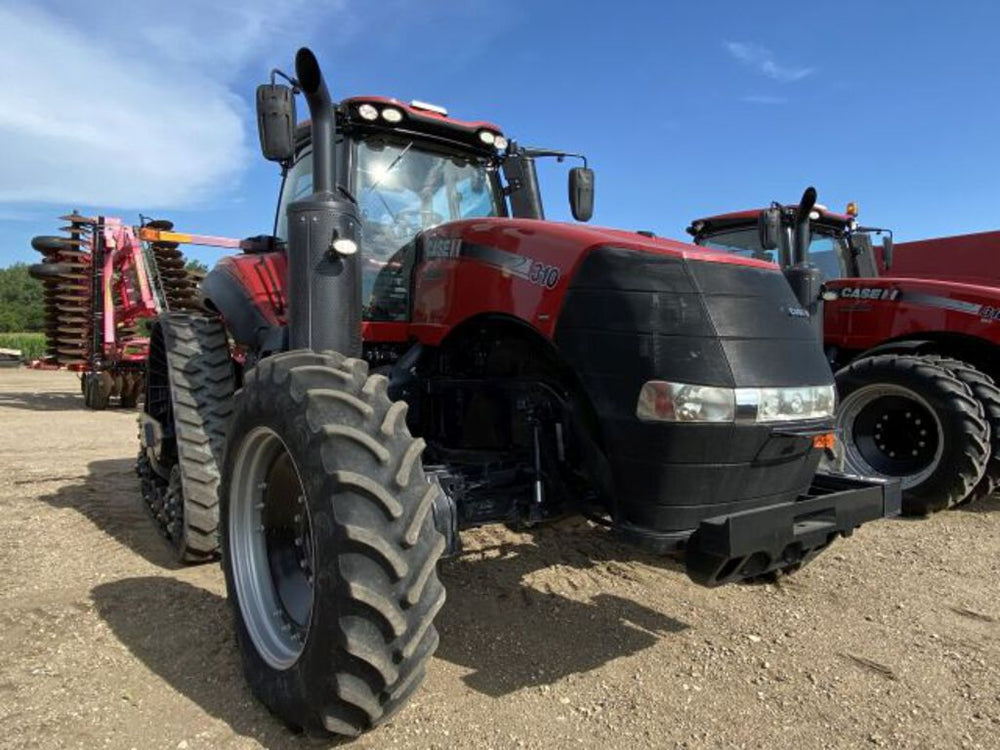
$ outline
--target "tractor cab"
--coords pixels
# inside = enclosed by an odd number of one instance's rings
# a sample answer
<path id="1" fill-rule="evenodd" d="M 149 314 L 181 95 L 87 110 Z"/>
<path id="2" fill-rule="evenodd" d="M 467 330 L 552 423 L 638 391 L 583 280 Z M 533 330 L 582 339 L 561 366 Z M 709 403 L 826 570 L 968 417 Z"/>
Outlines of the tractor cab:
<path id="1" fill-rule="evenodd" d="M 729 213 L 698 219 L 686 229 L 696 244 L 717 250 L 770 261 L 786 269 L 799 263 L 808 263 L 817 269 L 822 281 L 845 278 L 870 278 L 890 269 L 892 255 L 892 230 L 860 226 L 857 222 L 857 204 L 849 203 L 844 214 L 836 213 L 819 204 L 814 204 L 808 212 L 807 222 L 799 222 L 799 206 L 774 203 L 770 208 Z M 797 235 L 803 231 L 802 243 L 805 249 L 804 257 L 796 258 Z M 875 252 L 874 238 L 881 238 L 881 255 Z"/>
<path id="2" fill-rule="evenodd" d="M 445 108 L 415 100 L 408 104 L 386 97 L 352 97 L 335 106 L 336 134 L 333 158 L 339 173 L 333 176 L 338 187 L 357 206 L 363 241 L 361 264 L 363 319 L 369 322 L 402 322 L 408 318 L 410 278 L 416 255 L 415 237 L 426 230 L 454 221 L 495 217 L 543 218 L 533 160 L 541 156 L 570 157 L 562 152 L 526 149 L 508 141 L 496 124 L 482 121 L 463 121 L 450 117 Z M 306 121 L 295 128 L 294 149 L 276 155 L 283 168 L 283 180 L 273 234 L 282 241 L 288 241 L 287 206 L 313 193 L 313 153 L 310 122 Z M 591 218 L 593 199 L 593 173 L 587 168 L 570 169 L 569 188 L 572 213 L 581 222 Z M 294 113 L 283 122 L 294 122 Z"/>

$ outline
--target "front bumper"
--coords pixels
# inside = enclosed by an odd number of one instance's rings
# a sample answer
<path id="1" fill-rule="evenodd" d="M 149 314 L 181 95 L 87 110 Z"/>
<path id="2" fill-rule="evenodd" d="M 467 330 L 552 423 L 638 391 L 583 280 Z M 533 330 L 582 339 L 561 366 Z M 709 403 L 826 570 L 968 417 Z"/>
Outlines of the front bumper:
<path id="1" fill-rule="evenodd" d="M 688 576 L 698 584 L 711 587 L 757 576 L 776 570 L 806 563 L 840 536 L 850 536 L 854 529 L 869 521 L 899 515 L 901 494 L 898 482 L 840 474 L 817 473 L 808 491 L 794 500 L 705 519 L 691 532 L 657 532 L 623 523 L 617 528 L 626 539 L 649 551 L 659 554 L 683 553 Z"/>

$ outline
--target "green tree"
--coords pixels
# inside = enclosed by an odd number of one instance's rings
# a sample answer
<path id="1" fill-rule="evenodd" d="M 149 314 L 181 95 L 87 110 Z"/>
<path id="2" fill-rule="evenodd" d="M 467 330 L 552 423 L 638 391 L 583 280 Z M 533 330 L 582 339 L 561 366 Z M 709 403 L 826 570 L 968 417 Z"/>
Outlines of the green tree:
<path id="1" fill-rule="evenodd" d="M 28 275 L 28 266 L 23 263 L 17 263 L 7 268 L 0 269 L 0 332 L 29 331 L 41 331 L 44 326 L 44 300 L 42 283 Z"/>

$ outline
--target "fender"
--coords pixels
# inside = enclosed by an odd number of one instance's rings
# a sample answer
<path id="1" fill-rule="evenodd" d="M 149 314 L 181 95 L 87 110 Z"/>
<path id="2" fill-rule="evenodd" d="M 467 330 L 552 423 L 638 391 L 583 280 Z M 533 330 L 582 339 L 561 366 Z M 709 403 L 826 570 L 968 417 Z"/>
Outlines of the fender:
<path id="1" fill-rule="evenodd" d="M 924 339 L 905 339 L 903 340 L 890 341 L 878 345 L 863 352 L 861 356 L 872 356 L 882 354 L 917 354 L 924 353 L 925 349 L 934 349 L 936 344 L 932 341 Z"/>
<path id="2" fill-rule="evenodd" d="M 206 277 L 201 284 L 206 306 L 221 315 L 236 344 L 255 351 L 280 349 L 285 336 L 284 303 L 279 281 L 284 277 L 284 256 L 280 252 L 223 258 Z"/>

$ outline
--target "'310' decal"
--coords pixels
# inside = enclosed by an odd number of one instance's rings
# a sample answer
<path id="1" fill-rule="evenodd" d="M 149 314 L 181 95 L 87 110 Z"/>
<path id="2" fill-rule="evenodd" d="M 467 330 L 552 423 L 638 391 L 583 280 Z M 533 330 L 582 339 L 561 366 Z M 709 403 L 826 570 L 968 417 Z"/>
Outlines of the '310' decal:
<path id="1" fill-rule="evenodd" d="M 553 289 L 558 283 L 560 276 L 559 269 L 553 265 L 546 265 L 534 260 L 531 264 L 528 275 L 528 280 L 534 283 L 549 289 Z"/>

